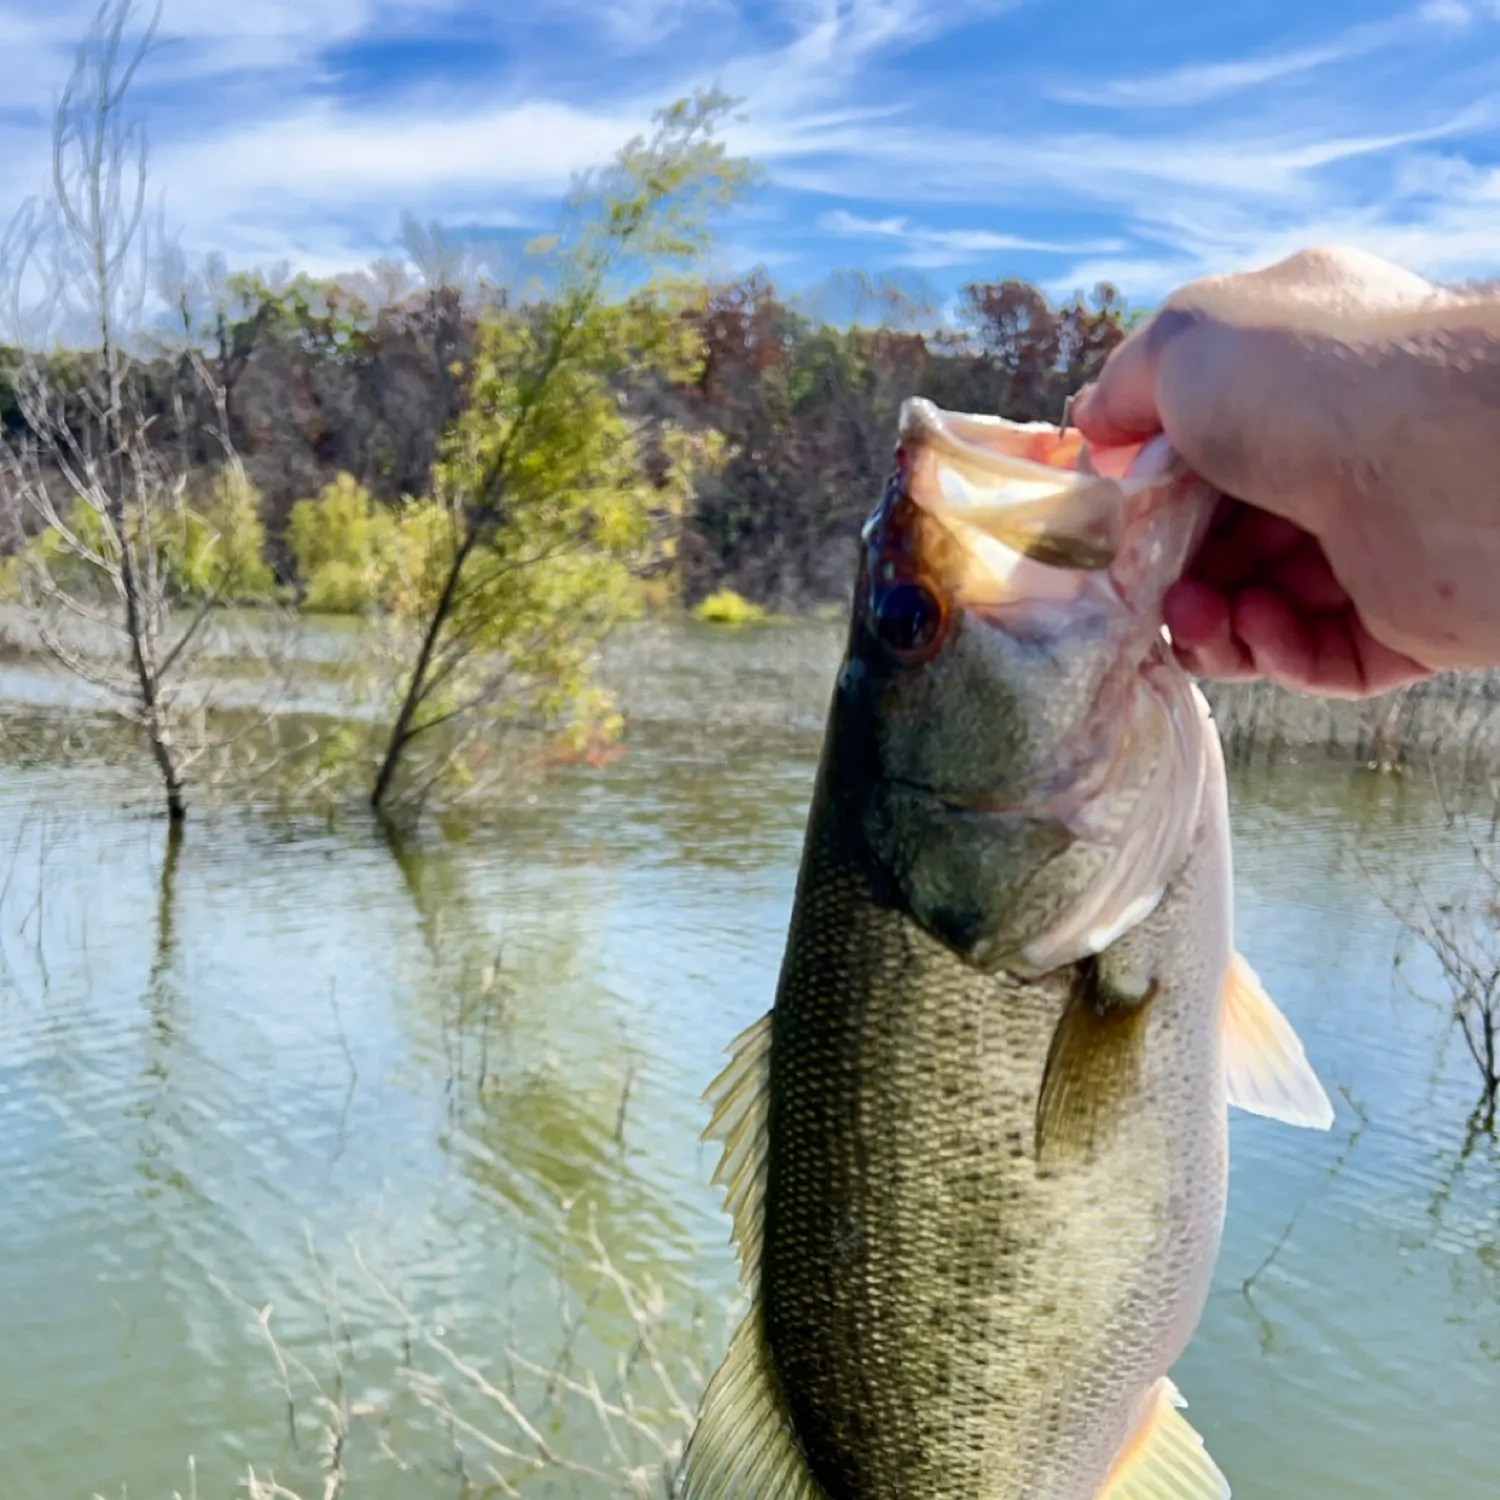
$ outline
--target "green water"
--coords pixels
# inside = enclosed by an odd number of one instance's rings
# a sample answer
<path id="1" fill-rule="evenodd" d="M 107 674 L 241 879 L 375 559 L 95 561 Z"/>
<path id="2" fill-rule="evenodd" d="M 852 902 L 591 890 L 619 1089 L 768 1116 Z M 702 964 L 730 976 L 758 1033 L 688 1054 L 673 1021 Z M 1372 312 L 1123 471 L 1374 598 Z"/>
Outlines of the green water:
<path id="1" fill-rule="evenodd" d="M 838 632 L 813 627 L 744 634 L 658 629 L 638 633 L 613 661 L 632 715 L 628 756 L 529 788 L 500 821 L 394 845 L 361 820 L 301 825 L 236 813 L 193 825 L 177 853 L 121 766 L 0 767 L 0 1496 L 13 1500 L 189 1494 L 243 1496 L 249 1465 L 313 1498 L 339 1469 L 356 1498 L 617 1492 L 621 1470 L 658 1464 L 720 1349 L 735 1276 L 697 1103 L 729 1040 L 770 1002 Z M 1238 1500 L 1482 1500 L 1500 1487 L 1500 1150 L 1465 1130 L 1474 1095 L 1470 1064 L 1440 1014 L 1392 973 L 1398 933 L 1371 882 L 1420 872 L 1435 891 L 1461 880 L 1470 856 L 1423 785 L 1285 761 L 1235 784 L 1240 943 L 1298 1028 L 1339 1112 L 1328 1136 L 1235 1117 L 1230 1217 L 1213 1298 L 1177 1379 Z M 267 1305 L 282 1365 L 255 1320 Z M 10 696 L 45 698 L 27 677 Z"/>

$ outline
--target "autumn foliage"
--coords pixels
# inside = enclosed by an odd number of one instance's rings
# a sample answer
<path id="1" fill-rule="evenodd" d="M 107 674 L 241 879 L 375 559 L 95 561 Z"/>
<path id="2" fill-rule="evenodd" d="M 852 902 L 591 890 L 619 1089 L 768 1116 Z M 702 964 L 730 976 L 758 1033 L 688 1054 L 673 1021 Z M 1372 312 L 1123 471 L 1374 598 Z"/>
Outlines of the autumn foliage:
<path id="1" fill-rule="evenodd" d="M 701 475 L 685 511 L 672 519 L 686 603 L 725 585 L 758 602 L 793 608 L 843 597 L 854 538 L 883 481 L 898 405 L 909 394 L 1022 420 L 1059 420 L 1066 396 L 1091 377 L 1128 326 L 1123 302 L 1111 286 L 1056 306 L 1029 283 L 1009 279 L 966 286 L 956 328 L 920 331 L 902 327 L 899 310 L 882 325 L 843 327 L 813 321 L 762 274 L 705 289 L 698 304 L 683 313 L 703 339 L 701 369 L 686 385 L 649 382 L 625 393 L 631 404 L 723 438 L 724 461 Z M 467 406 L 477 330 L 501 289 L 466 295 L 455 288 L 421 286 L 391 272 L 330 281 L 260 275 L 228 276 L 201 291 L 200 334 L 224 391 L 236 450 L 259 498 L 268 560 L 282 582 L 315 607 L 363 608 L 379 599 L 376 556 L 411 497 L 428 496 L 442 435 Z M 163 441 L 192 441 L 200 426 L 189 419 L 178 434 L 165 407 L 159 419 Z M 0 419 L 17 421 L 0 357 Z M 350 525 L 351 481 L 374 509 Z M 312 532 L 321 513 L 337 533 L 319 541 Z M 354 549 L 348 557 L 333 555 L 341 537 Z M 209 468 L 216 455 L 205 446 L 198 458 Z"/>
<path id="2" fill-rule="evenodd" d="M 1092 377 L 1128 326 L 1123 303 L 1111 286 L 1054 307 L 1036 287 L 1014 280 L 971 284 L 964 291 L 959 328 L 922 332 L 904 326 L 900 308 L 867 325 L 844 328 L 815 323 L 792 309 L 763 276 L 713 289 L 701 318 L 707 353 L 701 378 L 685 396 L 698 419 L 722 433 L 729 458 L 722 469 L 699 483 L 684 545 L 684 585 L 692 597 L 724 584 L 757 601 L 797 605 L 842 598 L 852 576 L 852 550 L 860 524 L 875 501 L 886 473 L 899 405 L 907 396 L 924 395 L 951 408 L 990 412 L 1021 420 L 1061 420 L 1067 396 Z"/>

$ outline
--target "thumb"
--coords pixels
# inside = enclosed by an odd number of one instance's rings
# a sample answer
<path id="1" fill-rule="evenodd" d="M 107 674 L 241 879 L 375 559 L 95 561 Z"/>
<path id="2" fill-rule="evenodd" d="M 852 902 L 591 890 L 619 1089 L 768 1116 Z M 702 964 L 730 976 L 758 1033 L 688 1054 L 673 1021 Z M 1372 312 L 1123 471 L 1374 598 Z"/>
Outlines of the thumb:
<path id="1" fill-rule="evenodd" d="M 1129 334 L 1109 355 L 1096 382 L 1080 391 L 1072 409 L 1072 421 L 1092 445 L 1103 447 L 1143 440 L 1163 429 L 1157 401 L 1157 381 L 1161 341 L 1157 317 Z"/>

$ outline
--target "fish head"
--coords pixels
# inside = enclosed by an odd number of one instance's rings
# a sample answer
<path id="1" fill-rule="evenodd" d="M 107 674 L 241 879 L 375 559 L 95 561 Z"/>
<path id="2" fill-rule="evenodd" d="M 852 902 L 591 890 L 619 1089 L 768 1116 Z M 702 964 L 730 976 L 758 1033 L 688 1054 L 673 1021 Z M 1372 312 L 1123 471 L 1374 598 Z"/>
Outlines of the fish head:
<path id="1" fill-rule="evenodd" d="M 1187 473 L 1163 439 L 1130 451 L 1090 456 L 1075 433 L 943 412 L 926 400 L 904 405 L 895 470 L 866 526 L 848 648 L 836 705 L 864 772 L 850 778 L 869 850 L 917 921 L 977 964 L 1037 972 L 1093 953 L 1152 908 L 1190 833 L 1201 785 L 1206 708 L 1169 650 L 1161 615 L 1164 592 L 1180 574 L 1210 519 L 1214 494 Z"/>

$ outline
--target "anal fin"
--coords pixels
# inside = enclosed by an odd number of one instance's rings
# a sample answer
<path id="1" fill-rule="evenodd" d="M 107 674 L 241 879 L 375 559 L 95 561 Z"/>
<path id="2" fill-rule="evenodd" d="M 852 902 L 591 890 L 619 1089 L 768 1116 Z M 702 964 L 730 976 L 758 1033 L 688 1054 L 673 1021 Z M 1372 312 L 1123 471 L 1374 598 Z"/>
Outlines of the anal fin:
<path id="1" fill-rule="evenodd" d="M 1163 1377 L 1151 1390 L 1143 1405 L 1141 1419 L 1119 1456 L 1097 1500 L 1230 1500 L 1231 1490 L 1227 1480 L 1207 1452 L 1201 1438 L 1179 1411 L 1186 1404 L 1170 1379 Z"/>
<path id="2" fill-rule="evenodd" d="M 1330 1129 L 1335 1115 L 1331 1102 L 1311 1067 L 1295 1031 L 1270 998 L 1248 963 L 1237 952 L 1232 958 L 1224 989 L 1222 1012 L 1223 1046 L 1229 1104 L 1291 1125 L 1322 1130 Z"/>
<path id="3" fill-rule="evenodd" d="M 736 1332 L 721 1366 L 707 1387 L 696 1427 L 685 1451 L 677 1493 L 681 1500 L 826 1500 L 793 1437 L 766 1346 L 760 1309 L 757 1303 Z"/>

